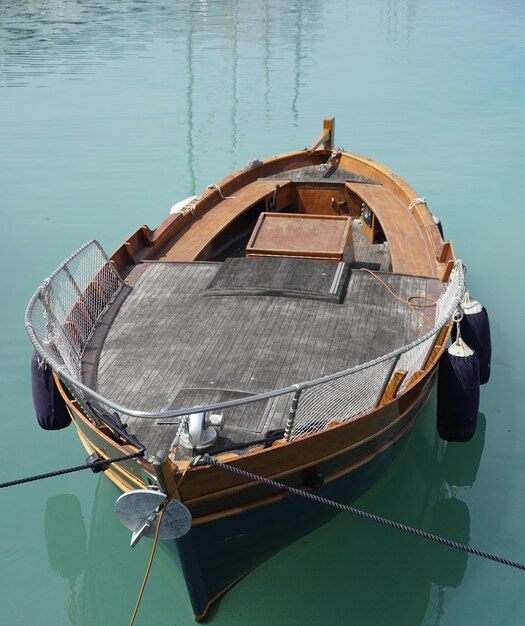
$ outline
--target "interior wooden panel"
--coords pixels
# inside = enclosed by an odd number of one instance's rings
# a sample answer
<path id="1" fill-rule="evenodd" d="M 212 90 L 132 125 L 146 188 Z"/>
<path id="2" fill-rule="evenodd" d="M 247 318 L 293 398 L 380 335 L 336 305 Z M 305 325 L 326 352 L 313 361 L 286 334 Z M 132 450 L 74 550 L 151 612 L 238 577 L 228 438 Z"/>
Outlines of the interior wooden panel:
<path id="1" fill-rule="evenodd" d="M 299 213 L 327 215 L 341 215 L 339 203 L 341 200 L 341 190 L 338 188 L 302 187 L 296 187 L 295 193 L 296 199 L 296 208 Z"/>

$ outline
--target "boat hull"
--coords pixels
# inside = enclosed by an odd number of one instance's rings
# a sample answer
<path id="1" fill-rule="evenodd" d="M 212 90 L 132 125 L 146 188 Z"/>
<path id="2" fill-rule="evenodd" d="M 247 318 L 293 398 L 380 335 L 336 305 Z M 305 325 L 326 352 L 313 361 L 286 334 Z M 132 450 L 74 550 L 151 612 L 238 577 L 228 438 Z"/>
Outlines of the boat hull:
<path id="1" fill-rule="evenodd" d="M 261 563 L 289 544 L 321 526 L 337 514 L 337 510 L 314 502 L 305 498 L 288 495 L 265 505 L 248 509 L 226 517 L 217 517 L 207 522 L 194 524 L 188 534 L 170 544 L 170 549 L 176 553 L 181 565 L 196 620 L 200 621 L 205 617 L 211 605 L 233 585 Z M 428 385 L 423 396 L 407 410 L 397 431 L 387 442 L 378 445 L 375 454 L 367 455 L 364 461 L 347 472 L 338 472 L 331 481 L 329 474 L 323 487 L 313 493 L 346 504 L 351 504 L 376 482 L 392 462 L 404 444 L 420 412 L 424 407 L 432 387 Z M 320 463 L 318 467 L 323 474 L 332 465 Z"/>

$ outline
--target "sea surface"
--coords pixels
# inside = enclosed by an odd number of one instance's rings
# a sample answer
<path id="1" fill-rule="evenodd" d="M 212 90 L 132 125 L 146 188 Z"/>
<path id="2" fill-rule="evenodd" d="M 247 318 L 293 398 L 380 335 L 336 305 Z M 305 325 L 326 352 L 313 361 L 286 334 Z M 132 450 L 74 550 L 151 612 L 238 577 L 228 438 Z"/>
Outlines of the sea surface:
<path id="1" fill-rule="evenodd" d="M 525 284 L 522 265 L 525 228 L 525 3 L 521 0 L 347 0 L 222 0 L 206 1 L 0 0 L 0 482 L 78 464 L 86 457 L 73 428 L 54 433 L 40 431 L 33 414 L 29 376 L 31 349 L 23 324 L 25 306 L 38 285 L 67 256 L 88 239 L 97 238 L 109 253 L 143 222 L 154 228 L 169 213 L 170 206 L 253 159 L 305 147 L 319 134 L 323 117 L 336 117 L 336 145 L 383 162 L 409 181 L 443 222 L 445 233 L 468 268 L 468 288 L 488 309 L 492 324 L 493 366 L 490 383 L 482 389 L 478 432 L 471 444 L 450 446 L 444 457 L 434 439 L 435 398 L 393 466 L 358 503 L 361 508 L 452 537 L 525 563 L 525 424 L 522 395 L 525 388 Z M 525 573 L 441 547 L 342 514 L 322 528 L 282 551 L 235 586 L 212 611 L 213 626 L 350 624 L 355 625 L 525 625 Z M 129 549 L 129 533 L 113 516 L 117 491 L 104 476 L 82 472 L 0 491 L 0 624 L 5 625 L 128 625 L 152 546 L 148 539 Z M 189 625 L 194 622 L 183 581 L 166 550 L 158 549 L 136 624 Z"/>

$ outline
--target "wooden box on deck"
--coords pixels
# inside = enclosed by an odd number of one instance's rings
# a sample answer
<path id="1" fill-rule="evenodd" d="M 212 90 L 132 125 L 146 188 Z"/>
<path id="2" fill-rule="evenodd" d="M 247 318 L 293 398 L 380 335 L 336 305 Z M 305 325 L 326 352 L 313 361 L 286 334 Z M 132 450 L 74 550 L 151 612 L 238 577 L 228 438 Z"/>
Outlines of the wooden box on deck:
<path id="1" fill-rule="evenodd" d="M 354 260 L 352 240 L 351 218 L 344 216 L 310 215 L 302 214 L 272 213 L 263 212 L 260 216 L 246 248 L 246 257 L 267 256 L 289 256 L 350 262 Z"/>

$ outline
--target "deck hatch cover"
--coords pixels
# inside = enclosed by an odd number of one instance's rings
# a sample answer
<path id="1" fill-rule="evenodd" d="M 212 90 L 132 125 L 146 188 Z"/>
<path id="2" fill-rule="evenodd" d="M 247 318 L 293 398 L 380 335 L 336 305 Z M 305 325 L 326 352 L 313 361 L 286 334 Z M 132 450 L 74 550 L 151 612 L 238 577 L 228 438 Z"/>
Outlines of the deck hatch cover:
<path id="1" fill-rule="evenodd" d="M 320 300 L 337 303 L 342 303 L 350 272 L 348 265 L 342 262 L 330 262 L 318 260 L 289 257 L 263 257 L 259 258 L 231 258 L 226 260 L 207 287 L 204 295 L 223 296 L 277 296 Z"/>

